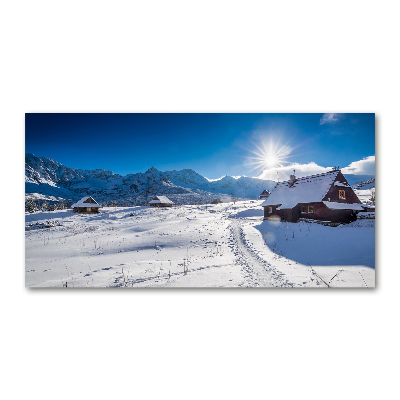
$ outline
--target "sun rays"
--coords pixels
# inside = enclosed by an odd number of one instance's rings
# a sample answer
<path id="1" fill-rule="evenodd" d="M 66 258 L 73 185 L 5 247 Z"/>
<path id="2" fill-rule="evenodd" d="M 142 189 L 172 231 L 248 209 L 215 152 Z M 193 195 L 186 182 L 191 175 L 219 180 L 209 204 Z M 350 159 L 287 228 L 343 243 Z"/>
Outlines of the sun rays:
<path id="1" fill-rule="evenodd" d="M 281 143 L 279 139 L 275 139 L 271 137 L 267 140 L 263 139 L 258 140 L 258 143 L 254 143 L 255 149 L 251 150 L 252 155 L 247 158 L 246 165 L 250 166 L 259 173 L 267 169 L 279 168 L 290 163 L 289 159 L 293 150 L 293 148 L 286 144 Z"/>

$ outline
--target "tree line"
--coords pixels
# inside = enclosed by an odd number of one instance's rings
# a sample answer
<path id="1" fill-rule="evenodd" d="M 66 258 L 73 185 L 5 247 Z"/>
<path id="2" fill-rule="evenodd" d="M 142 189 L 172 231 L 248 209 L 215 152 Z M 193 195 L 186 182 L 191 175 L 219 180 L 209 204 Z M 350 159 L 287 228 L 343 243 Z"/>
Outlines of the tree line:
<path id="1" fill-rule="evenodd" d="M 50 202 L 46 200 L 35 200 L 31 198 L 30 198 L 25 201 L 25 211 L 31 213 L 39 211 L 53 211 L 67 209 L 73 204 L 72 201 L 62 200 L 58 202 Z"/>

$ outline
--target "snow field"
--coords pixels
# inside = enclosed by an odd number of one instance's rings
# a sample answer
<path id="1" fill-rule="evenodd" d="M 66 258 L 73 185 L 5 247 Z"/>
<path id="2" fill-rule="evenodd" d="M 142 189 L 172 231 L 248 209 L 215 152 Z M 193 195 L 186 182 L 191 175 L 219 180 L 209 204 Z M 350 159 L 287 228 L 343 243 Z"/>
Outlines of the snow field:
<path id="1" fill-rule="evenodd" d="M 360 189 L 356 189 L 354 190 L 357 196 L 360 200 L 362 203 L 367 204 L 369 203 L 373 190 L 375 190 L 375 187 L 371 188 L 364 189 L 366 188 Z"/>
<path id="2" fill-rule="evenodd" d="M 211 213 L 197 206 L 159 209 L 143 207 L 104 209 L 102 213 L 90 215 L 74 214 L 68 210 L 55 213 L 62 225 L 51 229 L 40 229 L 27 231 L 26 244 L 26 286 L 50 287 L 66 285 L 77 287 L 134 286 L 218 286 L 222 274 L 222 283 L 231 282 L 235 286 L 239 280 L 228 277 L 232 273 L 223 265 L 232 265 L 232 255 L 226 250 L 225 241 L 227 221 L 221 221 L 217 213 Z M 27 220 L 39 221 L 37 214 L 42 214 L 39 218 L 49 219 L 52 213 L 38 213 L 27 216 Z M 205 275 L 209 275 L 210 269 L 218 269 L 213 280 L 201 278 Z"/>
<path id="3" fill-rule="evenodd" d="M 168 208 L 133 207 L 103 208 L 99 214 L 75 214 L 70 210 L 26 214 L 26 286 L 33 287 L 251 287 L 324 287 L 349 286 L 374 287 L 374 221 L 364 220 L 335 228 L 314 223 L 302 223 L 293 224 L 262 221 L 261 201 L 255 200 L 209 206 L 184 206 Z"/>

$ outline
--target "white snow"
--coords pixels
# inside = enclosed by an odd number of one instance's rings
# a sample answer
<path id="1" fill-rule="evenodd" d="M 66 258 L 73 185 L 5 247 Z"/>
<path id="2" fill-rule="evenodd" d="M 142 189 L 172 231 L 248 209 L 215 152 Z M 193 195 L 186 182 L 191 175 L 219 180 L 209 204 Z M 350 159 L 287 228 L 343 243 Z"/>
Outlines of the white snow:
<path id="1" fill-rule="evenodd" d="M 347 185 L 349 184 L 343 182 L 335 181 L 334 184 L 334 186 L 345 187 L 350 187 L 350 185 Z"/>
<path id="2" fill-rule="evenodd" d="M 203 206 L 185 206 L 166 208 L 138 207 L 103 208 L 99 214 L 86 215 L 75 214 L 70 210 L 26 214 L 26 287 L 108 287 L 121 286 L 132 287 L 290 287 L 373 287 L 375 283 L 374 256 L 375 242 L 374 220 L 365 219 L 337 227 L 324 226 L 316 223 L 276 223 L 263 220 L 262 200 Z"/>
<path id="3" fill-rule="evenodd" d="M 364 209 L 360 203 L 342 203 L 326 201 L 323 201 L 323 202 L 329 209 L 348 210 L 354 210 L 363 211 Z"/>
<path id="4" fill-rule="evenodd" d="M 36 193 L 30 193 L 25 195 L 25 200 L 31 199 L 34 200 L 43 200 L 55 202 L 59 202 L 65 200 L 61 197 L 57 197 L 49 195 L 45 195 Z"/>
<path id="5" fill-rule="evenodd" d="M 164 196 L 155 196 L 154 199 L 149 202 L 151 204 L 161 204 L 159 203 L 168 204 L 174 204 L 168 197 Z"/>
<path id="6" fill-rule="evenodd" d="M 88 196 L 84 197 L 77 202 L 71 206 L 71 208 L 82 207 L 100 208 L 101 206 L 97 203 L 91 203 L 85 202 L 92 196 Z M 95 201 L 94 198 L 93 200 Z"/>
<path id="7" fill-rule="evenodd" d="M 205 179 L 209 182 L 217 182 L 223 180 L 225 178 L 232 178 L 236 180 L 237 180 L 243 177 L 246 178 L 248 178 L 244 175 L 234 176 L 223 175 L 225 176 L 219 177 L 221 178 L 212 179 L 205 177 Z M 259 178 L 254 178 L 257 179 Z"/>
<path id="8" fill-rule="evenodd" d="M 288 181 L 278 183 L 269 196 L 261 206 L 276 205 L 281 204 L 280 209 L 292 208 L 301 203 L 307 203 L 320 202 L 324 197 L 330 188 L 336 177 L 339 171 L 335 170 L 322 174 L 297 179 L 292 187 Z"/>
<path id="9" fill-rule="evenodd" d="M 370 188 L 372 189 L 356 189 L 354 190 L 357 196 L 360 200 L 362 203 L 366 203 L 370 202 L 372 191 L 376 189 L 374 188 Z"/>

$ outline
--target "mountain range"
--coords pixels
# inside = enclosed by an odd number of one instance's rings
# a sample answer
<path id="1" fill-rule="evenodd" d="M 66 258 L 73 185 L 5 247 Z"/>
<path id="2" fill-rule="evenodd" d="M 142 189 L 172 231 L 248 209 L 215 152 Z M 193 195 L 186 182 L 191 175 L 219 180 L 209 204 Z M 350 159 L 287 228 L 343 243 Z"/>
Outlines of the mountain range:
<path id="1" fill-rule="evenodd" d="M 147 204 L 150 199 L 156 195 L 165 195 L 178 204 L 191 204 L 206 203 L 218 198 L 222 201 L 230 201 L 233 195 L 239 199 L 257 199 L 264 189 L 272 189 L 276 182 L 262 179 L 242 176 L 238 177 L 226 176 L 217 180 L 209 180 L 191 169 L 176 170 L 162 172 L 153 167 L 143 172 L 123 176 L 104 169 L 86 170 L 68 167 L 48 158 L 36 156 L 32 154 L 25 154 L 25 190 L 27 198 L 55 201 L 75 201 L 86 195 L 92 195 L 98 202 L 105 203 L 113 201 L 118 205 Z M 346 175 L 350 186 L 375 177 L 368 175 Z"/>
<path id="2" fill-rule="evenodd" d="M 162 172 L 153 167 L 142 173 L 129 174 L 124 176 L 103 169 L 87 170 L 71 168 L 48 158 L 36 156 L 32 154 L 25 154 L 25 190 L 28 197 L 47 200 L 69 200 L 74 201 L 86 195 L 90 195 L 100 202 L 116 201 L 120 205 L 128 203 L 145 204 L 156 195 L 166 195 L 177 204 L 193 204 L 212 201 L 217 198 L 223 201 L 231 199 L 232 195 L 245 199 L 256 199 L 264 189 L 271 189 L 276 182 L 249 177 L 237 177 L 226 176 L 218 180 L 209 180 L 191 169 L 187 169 Z"/>

